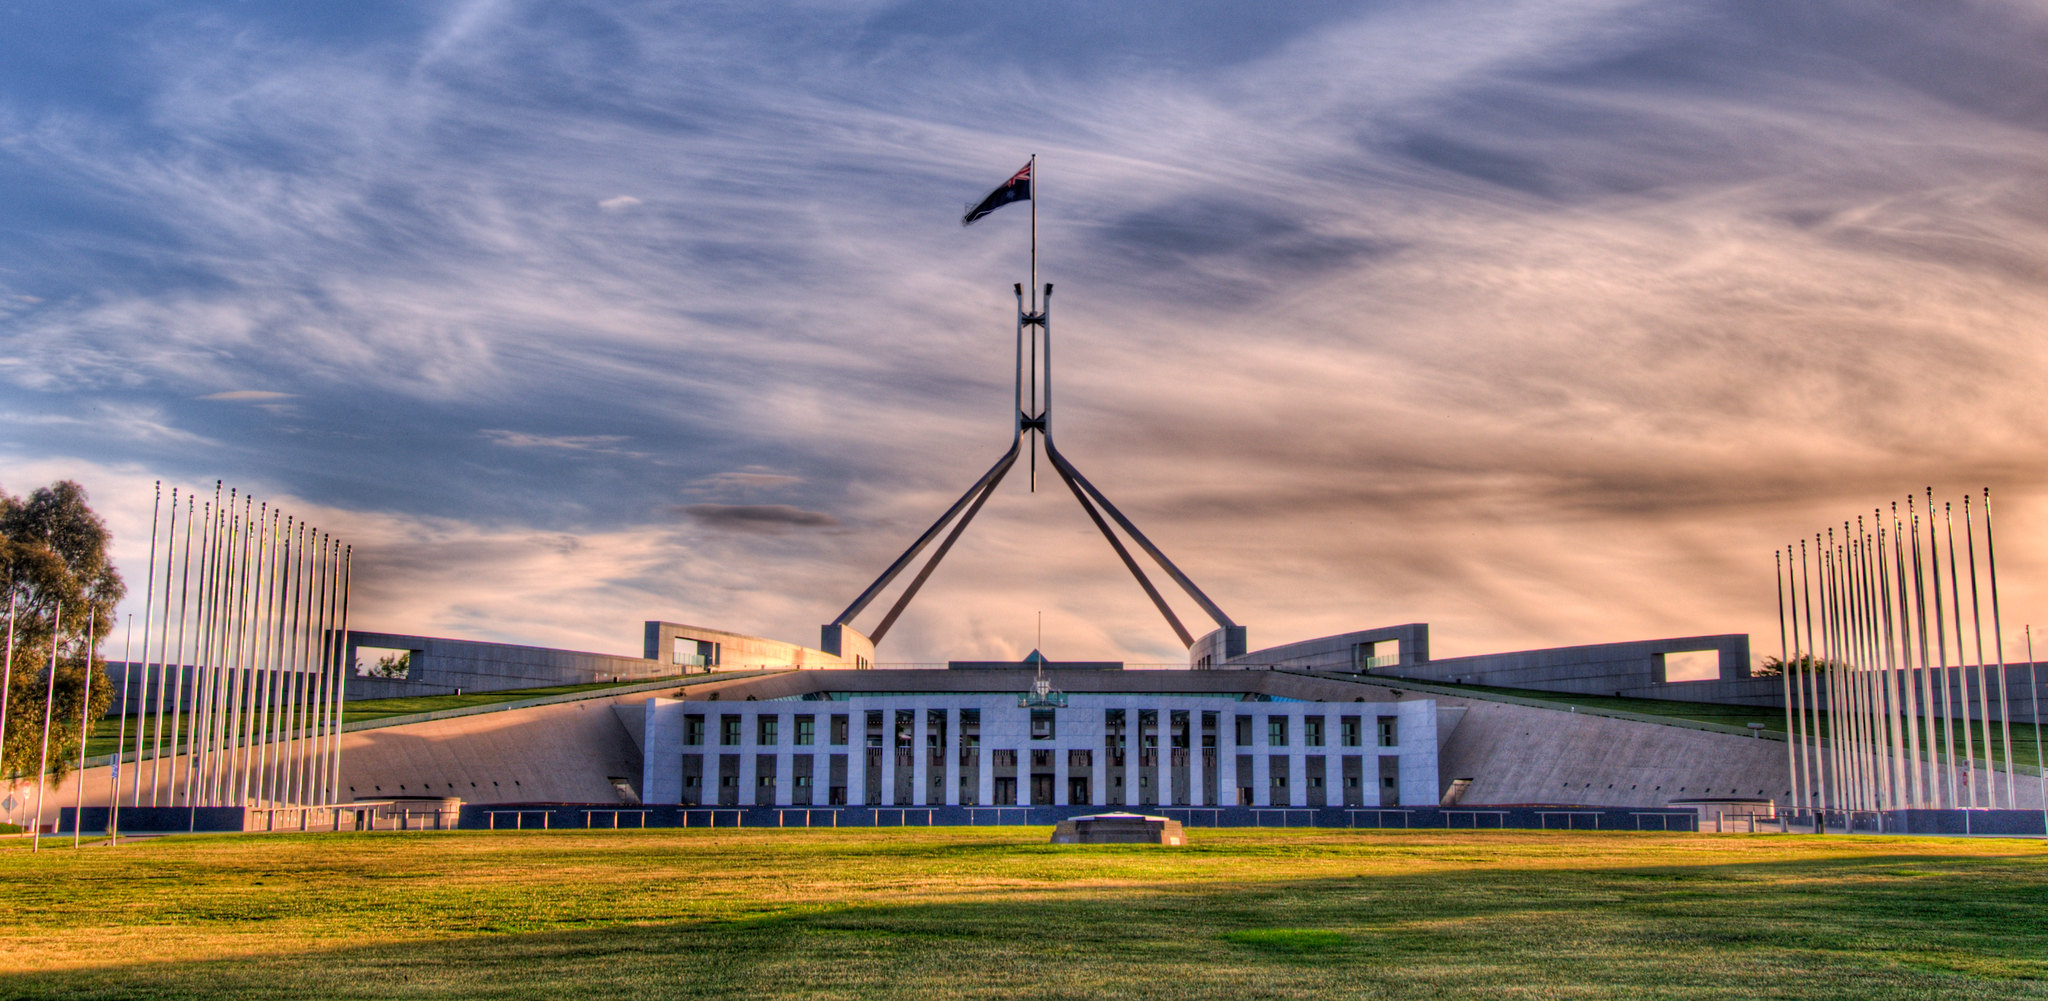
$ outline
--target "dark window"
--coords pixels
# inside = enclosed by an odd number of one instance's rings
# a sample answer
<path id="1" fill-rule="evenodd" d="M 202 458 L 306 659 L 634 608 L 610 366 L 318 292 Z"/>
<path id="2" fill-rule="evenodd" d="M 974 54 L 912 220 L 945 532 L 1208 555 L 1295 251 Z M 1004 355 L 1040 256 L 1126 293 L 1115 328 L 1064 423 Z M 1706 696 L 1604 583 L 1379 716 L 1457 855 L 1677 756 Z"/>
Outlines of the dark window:
<path id="1" fill-rule="evenodd" d="M 742 720 L 739 716 L 727 715 L 721 717 L 721 746 L 737 746 L 741 743 L 742 733 Z"/>
<path id="2" fill-rule="evenodd" d="M 757 744 L 765 746 L 771 746 L 778 743 L 778 717 L 764 715 L 757 717 Z"/>
<path id="3" fill-rule="evenodd" d="M 810 746 L 815 744 L 815 718 L 810 716 L 798 716 L 795 721 L 795 745 Z"/>

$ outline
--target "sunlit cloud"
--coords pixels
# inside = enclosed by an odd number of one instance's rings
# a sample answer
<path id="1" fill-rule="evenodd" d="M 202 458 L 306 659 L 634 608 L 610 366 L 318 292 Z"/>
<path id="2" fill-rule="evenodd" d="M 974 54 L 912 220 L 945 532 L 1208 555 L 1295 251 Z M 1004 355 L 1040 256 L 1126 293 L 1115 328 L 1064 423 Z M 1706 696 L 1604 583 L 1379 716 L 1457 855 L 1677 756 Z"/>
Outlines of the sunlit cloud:
<path id="1" fill-rule="evenodd" d="M 1915 488 L 1990 485 L 2011 501 L 2015 602 L 2048 555 L 2025 525 L 2048 501 L 2043 317 L 2048 307 L 2048 107 L 2036 99 L 2048 14 L 2018 3 L 1827 3 L 1799 10 L 1713 2 L 1457 0 L 1439 4 L 1226 8 L 870 4 L 836 9 L 458 4 L 355 19 L 347 32 L 292 11 L 128 12 L 103 61 L 120 95 L 86 81 L 0 89 L 0 204 L 14 221 L 0 252 L 0 397 L 18 462 L 112 476 L 95 501 L 135 505 L 132 471 L 211 482 L 216 475 L 301 495 L 359 523 L 368 624 L 629 651 L 643 614 L 807 641 L 1008 446 L 1014 283 L 1024 279 L 1028 216 L 1020 205 L 963 231 L 957 210 L 1039 152 L 1041 276 L 1054 282 L 1059 441 L 1261 643 L 1397 621 L 1431 621 L 1438 653 L 1721 631 L 1775 632 L 1768 550 L 1817 524 Z M 1055 479 L 1029 494 L 1018 470 L 895 628 L 883 659 L 1022 655 L 1040 609 L 1057 656 L 1172 660 L 1178 645 Z M 0 41 L 0 78 L 68 79 L 27 37 Z"/>

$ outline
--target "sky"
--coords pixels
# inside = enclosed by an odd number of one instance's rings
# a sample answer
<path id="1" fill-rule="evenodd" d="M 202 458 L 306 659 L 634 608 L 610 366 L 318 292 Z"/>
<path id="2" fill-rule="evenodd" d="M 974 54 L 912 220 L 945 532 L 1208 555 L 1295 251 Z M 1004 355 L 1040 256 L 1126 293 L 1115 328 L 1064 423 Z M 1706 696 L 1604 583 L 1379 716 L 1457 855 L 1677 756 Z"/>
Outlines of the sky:
<path id="1" fill-rule="evenodd" d="M 1040 279 L 1056 283 L 1057 439 L 1068 456 L 1263 646 L 1353 629 L 1427 621 L 1436 655 L 1748 631 L 1759 655 L 1778 652 L 1773 549 L 1931 486 L 1942 501 L 1993 489 L 2007 642 L 2048 603 L 2048 9 L 2031 2 L 1468 0 L 1331 3 L 444 3 L 0 3 L 0 490 L 77 479 L 110 523 L 139 619 L 155 482 L 208 493 L 217 478 L 336 532 L 356 548 L 351 626 L 635 654 L 648 618 L 807 643 L 1009 445 L 1015 282 L 1027 281 L 1030 212 L 1020 204 L 963 229 L 959 213 L 1037 154 Z M 1058 481 L 1011 476 L 877 651 L 881 663 L 1020 657 L 1039 641 L 1053 658 L 1182 662 L 1185 652 Z"/>

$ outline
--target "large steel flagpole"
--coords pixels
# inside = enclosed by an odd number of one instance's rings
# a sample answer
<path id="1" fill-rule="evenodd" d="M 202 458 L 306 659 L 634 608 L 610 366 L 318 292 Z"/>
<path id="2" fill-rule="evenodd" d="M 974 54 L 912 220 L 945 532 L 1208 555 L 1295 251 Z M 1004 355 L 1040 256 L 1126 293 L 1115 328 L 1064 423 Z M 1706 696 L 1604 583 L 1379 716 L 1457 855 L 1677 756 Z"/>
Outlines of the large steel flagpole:
<path id="1" fill-rule="evenodd" d="M 57 665 L 58 649 L 60 645 L 62 600 L 58 599 L 55 603 L 49 672 L 46 694 L 39 765 L 36 776 L 37 786 L 36 804 L 32 819 L 32 852 L 39 851 L 40 836 L 48 763 L 48 749 Z"/>
<path id="2" fill-rule="evenodd" d="M 1986 526 L 1987 566 L 1994 623 L 1994 640 L 1996 661 L 1998 669 L 2000 721 L 2005 752 L 2007 799 L 2007 808 L 2017 809 L 2012 740 L 2010 725 L 2007 671 L 2002 650 L 2002 630 L 1996 568 L 1991 506 L 1989 487 L 1982 489 Z"/>
<path id="3" fill-rule="evenodd" d="M 73 848 L 79 847 L 81 833 L 87 733 L 90 715 L 90 702 L 92 671 L 95 658 L 95 624 L 92 606 L 88 600 L 87 607 L 87 639 L 81 705 L 81 724 L 79 736 L 79 751 L 75 790 L 74 829 Z"/>
<path id="4" fill-rule="evenodd" d="M 149 637 L 153 611 L 156 568 L 155 560 L 158 540 L 158 521 L 162 508 L 161 479 L 155 482 L 149 557 L 148 584 L 146 589 L 141 672 L 143 684 L 135 710 L 137 717 L 136 757 L 131 782 L 135 803 L 139 806 L 141 763 L 149 693 L 148 662 Z M 137 666 L 132 658 L 132 652 L 124 640 L 124 673 L 122 697 L 122 733 L 117 743 L 109 791 L 110 801 L 117 815 L 121 792 L 118 781 L 119 766 L 125 746 L 125 734 L 129 695 L 133 686 L 133 675 Z M 128 629 L 132 635 L 132 613 Z"/>

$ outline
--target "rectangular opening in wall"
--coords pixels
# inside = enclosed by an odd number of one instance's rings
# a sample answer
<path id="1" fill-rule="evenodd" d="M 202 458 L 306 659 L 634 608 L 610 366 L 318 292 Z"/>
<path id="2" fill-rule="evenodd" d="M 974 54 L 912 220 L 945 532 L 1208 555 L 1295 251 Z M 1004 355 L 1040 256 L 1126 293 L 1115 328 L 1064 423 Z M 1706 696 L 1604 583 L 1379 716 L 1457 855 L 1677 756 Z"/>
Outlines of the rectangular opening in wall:
<path id="1" fill-rule="evenodd" d="M 687 667 L 709 668 L 718 666 L 720 662 L 720 644 L 712 641 L 698 640 L 678 636 L 673 638 L 672 660 L 675 665 Z"/>
<path id="2" fill-rule="evenodd" d="M 1353 648 L 1354 668 L 1362 672 L 1378 668 L 1397 666 L 1399 662 L 1399 644 L 1397 640 L 1381 640 L 1354 644 Z"/>
<path id="3" fill-rule="evenodd" d="M 1719 664 L 1720 656 L 1717 650 L 1669 652 L 1657 656 L 1662 662 L 1662 681 L 1670 683 L 1717 680 L 1720 676 Z"/>
<path id="4" fill-rule="evenodd" d="M 360 646 L 356 648 L 355 673 L 360 677 L 394 680 L 402 680 L 408 677 L 413 651 L 407 649 Z"/>

